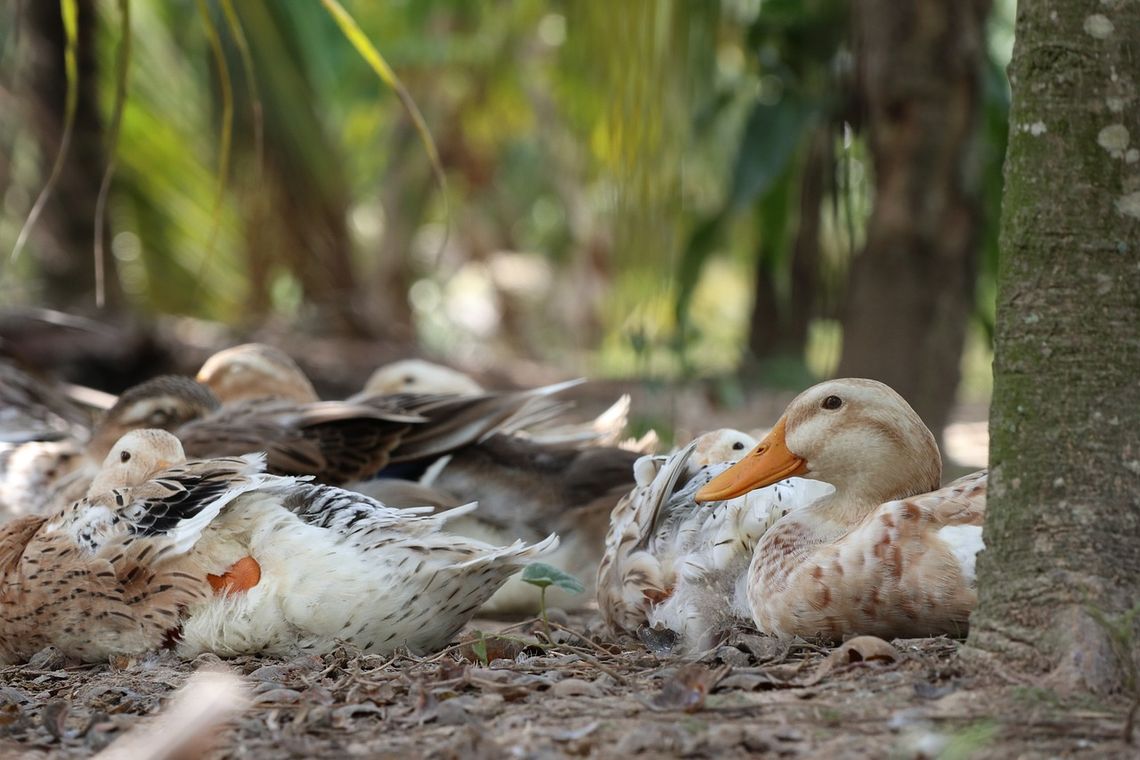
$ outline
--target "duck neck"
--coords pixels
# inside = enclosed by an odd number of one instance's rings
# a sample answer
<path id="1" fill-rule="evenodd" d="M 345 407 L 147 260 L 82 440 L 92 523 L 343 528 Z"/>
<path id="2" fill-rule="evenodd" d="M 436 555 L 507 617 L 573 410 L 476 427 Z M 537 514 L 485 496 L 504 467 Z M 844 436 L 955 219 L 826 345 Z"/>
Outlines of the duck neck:
<path id="1" fill-rule="evenodd" d="M 857 481 L 837 486 L 835 492 L 815 502 L 810 509 L 816 517 L 846 529 L 856 526 L 883 503 L 912 496 L 924 489 L 911 487 L 884 488 L 882 483 L 875 483 L 869 479 L 864 478 Z"/>

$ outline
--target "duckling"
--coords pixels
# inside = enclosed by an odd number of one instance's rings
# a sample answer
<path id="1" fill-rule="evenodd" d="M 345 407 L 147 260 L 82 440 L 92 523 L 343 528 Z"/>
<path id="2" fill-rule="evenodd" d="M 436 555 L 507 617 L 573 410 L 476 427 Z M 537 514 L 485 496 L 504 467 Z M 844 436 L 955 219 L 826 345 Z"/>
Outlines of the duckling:
<path id="1" fill-rule="evenodd" d="M 678 634 L 678 651 L 707 649 L 735 625 L 749 621 L 749 613 L 743 584 L 756 542 L 778 518 L 809 503 L 831 487 L 794 478 L 702 510 L 694 499 L 695 494 L 753 446 L 756 440 L 741 431 L 724 429 L 704 434 L 668 458 L 644 458 L 638 462 L 639 486 L 614 509 L 597 583 L 598 601 L 605 622 L 614 631 L 634 632 L 642 626 L 663 626 Z"/>
<path id="2" fill-rule="evenodd" d="M 966 476 L 940 490 L 941 458 L 933 435 L 909 405 L 890 387 L 869 379 L 840 379 L 817 384 L 796 397 L 768 435 L 741 461 L 709 482 L 695 495 L 699 503 L 724 501 L 793 476 L 829 483 L 835 490 L 778 520 L 759 542 L 748 571 L 747 598 L 753 619 L 759 630 L 776 635 L 817 636 L 833 640 L 858 634 L 892 637 L 964 634 L 975 601 L 974 558 L 981 548 L 987 476 L 985 471 Z"/>
<path id="3" fill-rule="evenodd" d="M 31 517 L 15 521 L 0 532 L 0 598 L 7 612 L 0 624 L 0 657 L 18 662 L 49 642 L 81 660 L 97 661 L 111 654 L 134 654 L 171 643 L 186 658 L 207 651 L 223 655 L 262 653 L 281 655 L 326 651 L 347 640 L 367 652 L 388 653 L 402 647 L 423 654 L 443 647 L 510 574 L 558 546 L 554 535 L 537 544 L 497 547 L 443 533 L 446 521 L 474 510 L 474 504 L 437 516 L 420 509 L 398 510 L 346 490 L 263 473 L 264 457 L 257 454 L 186 462 L 179 440 L 165 431 L 143 430 L 128 433 L 111 450 L 87 497 L 53 518 Z"/>

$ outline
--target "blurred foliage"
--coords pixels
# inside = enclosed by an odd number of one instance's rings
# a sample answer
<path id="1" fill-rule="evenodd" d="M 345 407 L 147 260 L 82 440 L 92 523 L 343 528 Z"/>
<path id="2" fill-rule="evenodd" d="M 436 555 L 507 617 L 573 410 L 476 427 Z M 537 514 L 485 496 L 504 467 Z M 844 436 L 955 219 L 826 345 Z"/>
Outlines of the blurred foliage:
<path id="1" fill-rule="evenodd" d="M 872 203 L 865 146 L 850 101 L 849 4 L 843 0 L 640 0 L 606 4 L 584 0 L 402 0 L 343 3 L 385 65 L 377 69 L 361 37 L 350 43 L 320 3 L 202 1 L 202 17 L 193 4 L 137 1 L 131 11 L 132 52 L 108 209 L 114 260 L 130 308 L 148 314 L 177 314 L 239 325 L 269 319 L 314 330 L 331 329 L 313 306 L 321 298 L 352 305 L 371 334 L 396 335 L 401 309 L 410 317 L 415 338 L 429 350 L 475 366 L 518 355 L 600 374 L 639 373 L 661 377 L 732 370 L 745 346 L 757 267 L 786 313 L 800 197 L 812 135 L 826 134 L 818 286 L 800 364 L 812 375 L 827 374 L 838 359 L 840 339 L 836 310 Z M 979 148 L 988 210 L 985 263 L 978 282 L 979 325 L 990 332 L 1008 87 L 1003 73 L 1012 40 L 1013 1 L 999 0 L 991 24 L 983 143 Z M 0 143 L 11 158 L 0 164 L 0 248 L 9 251 L 44 177 L 30 126 L 17 107 L 0 116 Z M 121 16 L 115 3 L 99 3 L 98 67 L 106 114 L 113 114 L 120 77 Z M 0 49 L 0 81 L 5 104 L 23 102 L 22 62 L 35 52 L 18 36 L 20 5 L 0 9 L 7 32 Z M 337 266 L 323 247 L 307 264 L 287 250 L 315 251 L 288 222 L 309 225 L 312 211 L 344 227 L 346 277 L 333 275 L 321 286 L 312 283 Z M 448 187 L 432 183 L 430 153 L 409 139 L 409 113 L 375 75 L 387 67 L 398 75 L 435 141 Z M 37 300 L 33 264 L 6 265 L 0 295 L 7 304 Z M 226 105 L 232 89 L 232 157 L 227 159 Z"/>

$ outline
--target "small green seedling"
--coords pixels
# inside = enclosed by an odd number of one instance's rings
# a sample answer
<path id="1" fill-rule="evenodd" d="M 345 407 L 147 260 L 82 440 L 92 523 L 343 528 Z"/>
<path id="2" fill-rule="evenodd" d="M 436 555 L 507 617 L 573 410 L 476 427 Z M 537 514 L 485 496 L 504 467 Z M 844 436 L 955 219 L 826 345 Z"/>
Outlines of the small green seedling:
<path id="1" fill-rule="evenodd" d="M 478 638 L 471 642 L 471 647 L 472 651 L 482 666 L 487 667 L 489 662 L 486 639 L 483 631 L 476 631 Z"/>
<path id="2" fill-rule="evenodd" d="M 545 600 L 546 589 L 552 585 L 573 593 L 581 593 L 586 589 L 578 578 L 555 567 L 544 563 L 532 563 L 525 568 L 522 575 L 522 580 L 540 589 L 540 607 L 542 619 L 549 640 L 550 633 Z"/>

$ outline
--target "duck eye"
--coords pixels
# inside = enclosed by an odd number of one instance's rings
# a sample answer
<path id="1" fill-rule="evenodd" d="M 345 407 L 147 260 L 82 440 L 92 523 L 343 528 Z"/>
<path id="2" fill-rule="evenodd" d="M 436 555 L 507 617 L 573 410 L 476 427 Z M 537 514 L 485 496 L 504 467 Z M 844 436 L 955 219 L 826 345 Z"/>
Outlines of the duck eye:
<path id="1" fill-rule="evenodd" d="M 415 381 L 415 377 L 411 375 L 406 375 L 403 379 L 404 384 L 409 385 L 413 384 Z"/>
<path id="2" fill-rule="evenodd" d="M 733 450 L 740 450 L 744 449 L 744 445 L 743 442 L 738 441 L 733 444 L 732 447 Z"/>
<path id="3" fill-rule="evenodd" d="M 824 399 L 821 405 L 822 409 L 833 410 L 839 409 L 842 405 L 842 399 L 835 395 L 830 395 Z"/>
<path id="4" fill-rule="evenodd" d="M 121 462 L 126 463 L 131 459 L 131 453 L 125 450 L 121 452 L 120 457 Z"/>

